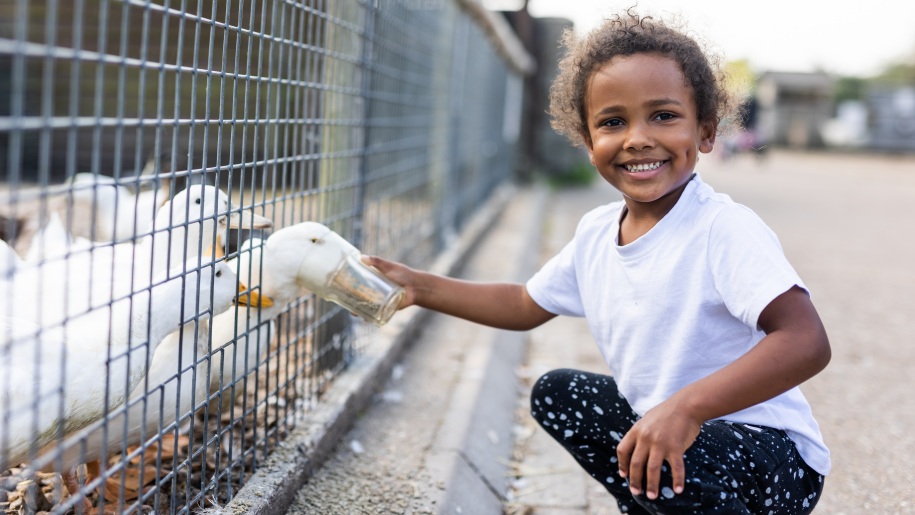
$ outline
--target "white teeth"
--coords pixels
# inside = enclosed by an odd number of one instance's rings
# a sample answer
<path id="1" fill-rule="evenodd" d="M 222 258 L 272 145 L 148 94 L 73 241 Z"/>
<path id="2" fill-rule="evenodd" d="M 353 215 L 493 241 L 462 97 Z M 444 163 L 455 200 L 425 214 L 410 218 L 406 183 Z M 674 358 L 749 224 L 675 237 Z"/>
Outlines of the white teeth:
<path id="1" fill-rule="evenodd" d="M 659 162 L 645 164 L 631 165 L 626 165 L 625 167 L 628 171 L 633 172 L 637 172 L 648 171 L 656 169 L 660 167 L 663 163 L 663 161 Z"/>

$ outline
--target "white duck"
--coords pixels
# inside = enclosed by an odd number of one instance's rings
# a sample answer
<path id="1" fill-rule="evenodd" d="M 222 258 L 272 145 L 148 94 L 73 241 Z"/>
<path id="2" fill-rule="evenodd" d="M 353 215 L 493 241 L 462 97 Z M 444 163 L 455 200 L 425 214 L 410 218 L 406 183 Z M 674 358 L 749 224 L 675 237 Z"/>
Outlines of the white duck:
<path id="1" fill-rule="evenodd" d="M 269 227 L 272 223 L 264 217 L 250 213 L 228 212 L 229 197 L 217 187 L 196 185 L 181 191 L 159 209 L 154 224 L 155 232 L 135 242 L 65 249 L 56 248 L 52 254 L 16 276 L 9 288 L 28 297 L 17 304 L 17 318 L 31 320 L 45 327 L 97 308 L 103 308 L 114 299 L 124 298 L 149 284 L 152 276 L 200 255 L 202 249 L 212 245 L 217 233 L 233 228 Z"/>
<path id="2" fill-rule="evenodd" d="M 92 244 L 88 239 L 72 235 L 66 228 L 57 211 L 52 211 L 46 224 L 37 232 L 24 258 L 25 262 L 34 263 L 49 260 L 63 258 L 69 253 L 74 253 L 91 248 Z"/>
<path id="3" fill-rule="evenodd" d="M 92 173 L 76 173 L 64 183 L 48 187 L 28 189 L 17 192 L 15 199 L 7 198 L 0 205 L 0 214 L 16 221 L 17 229 L 9 237 L 13 247 L 23 256 L 35 252 L 35 235 L 44 227 L 54 214 L 62 221 L 71 238 L 84 238 L 90 241 L 103 242 L 124 241 L 148 234 L 152 230 L 154 218 L 159 208 L 168 200 L 171 183 L 169 176 L 155 175 L 156 160 L 149 160 L 142 174 L 143 181 L 152 183 L 152 188 L 134 193 L 124 185 L 137 179 L 124 180 Z"/>
<path id="4" fill-rule="evenodd" d="M 10 277 L 11 275 L 15 274 L 22 263 L 22 259 L 6 241 L 0 239 L 0 281 Z"/>
<path id="5" fill-rule="evenodd" d="M 125 405 L 112 411 L 105 421 L 100 420 L 68 438 L 66 442 L 49 446 L 42 450 L 43 458 L 34 463 L 37 468 L 59 467 L 66 472 L 80 464 L 96 461 L 111 453 L 125 452 L 128 447 L 138 445 L 177 424 L 192 413 L 195 407 L 206 400 L 209 385 L 206 379 L 208 361 L 203 359 L 209 350 L 209 321 L 202 317 L 197 323 L 187 322 L 181 329 L 166 336 L 156 349 L 145 377 L 135 385 Z M 214 317 L 224 313 L 235 313 L 215 304 L 211 311 Z M 237 303 L 243 305 L 253 298 L 247 294 L 237 296 Z M 240 294 L 247 288 L 239 282 L 237 287 Z M 225 263 L 217 263 L 220 270 L 231 267 Z"/>
<path id="6" fill-rule="evenodd" d="M 105 420 L 100 420 L 62 442 L 55 442 L 41 450 L 42 457 L 33 464 L 38 469 L 61 471 L 71 492 L 75 492 L 79 485 L 75 478 L 75 468 L 85 462 L 90 478 L 100 475 L 102 467 L 98 460 L 106 461 L 108 455 L 126 450 L 164 433 L 193 414 L 197 406 L 206 401 L 209 388 L 207 376 L 210 361 L 204 358 L 209 351 L 211 321 L 201 317 L 197 322 L 188 322 L 180 330 L 165 337 L 152 355 L 152 361 L 144 378 L 134 388 L 125 404 L 109 413 Z M 247 302 L 259 302 L 257 295 L 246 293 L 237 297 L 242 310 Z M 214 307 L 211 314 L 218 317 L 222 313 L 235 313 L 235 310 L 221 310 Z M 237 289 L 241 293 L 247 289 L 240 282 Z M 86 500 L 84 509 L 94 511 Z M 222 262 L 219 266 L 229 266 Z"/>
<path id="7" fill-rule="evenodd" d="M 404 294 L 403 289 L 388 281 L 375 270 L 361 263 L 361 252 L 337 233 L 317 222 L 302 222 L 295 225 L 281 229 L 270 235 L 265 244 L 265 254 L 270 259 L 270 291 L 276 288 L 277 296 L 282 298 L 293 293 L 291 289 L 308 290 L 325 299 L 337 303 L 364 319 L 377 325 L 383 325 L 396 310 Z"/>
<path id="8" fill-rule="evenodd" d="M 144 377 L 157 347 L 165 337 L 179 329 L 186 319 L 207 317 L 228 309 L 238 290 L 237 277 L 225 263 L 204 266 L 197 270 L 189 270 L 197 266 L 194 260 L 178 266 L 186 273 L 166 280 L 166 274 L 159 274 L 150 289 L 134 293 L 132 297 L 112 303 L 110 310 L 95 310 L 69 320 L 63 327 L 45 328 L 26 320 L 0 318 L 0 451 L 0 471 L 27 460 L 60 435 L 70 434 L 90 424 L 121 404 Z"/>
<path id="9" fill-rule="evenodd" d="M 210 389 L 207 373 L 211 362 L 203 357 L 209 353 L 211 338 L 207 327 L 213 327 L 212 340 L 222 346 L 230 339 L 234 340 L 236 310 L 228 310 L 221 313 L 215 310 L 212 323 L 187 324 L 178 332 L 168 335 L 157 348 L 146 376 L 132 392 L 125 406 L 111 414 L 106 421 L 93 424 L 61 446 L 44 449 L 48 458 L 39 463 L 40 468 L 49 460 L 63 465 L 65 471 L 83 462 L 93 462 L 111 453 L 122 452 L 167 431 L 174 425 L 178 425 L 207 400 Z M 242 294 L 247 287 L 240 280 L 237 302 L 241 328 L 239 332 L 244 337 L 247 316 L 255 316 L 260 307 L 264 308 L 264 316 L 274 317 L 279 311 L 267 311 L 275 304 L 252 289 Z M 248 266 L 235 263 L 226 263 L 232 269 L 240 268 L 247 275 Z M 261 342 L 261 347 L 252 346 L 252 350 L 268 348 L 266 342 Z M 218 385 L 219 371 L 210 371 Z M 251 357 L 251 364 L 256 367 L 257 357 Z M 244 356 L 240 356 L 241 367 L 245 364 Z M 226 331 L 226 325 L 231 325 L 232 331 Z M 263 333 L 265 338 L 268 333 L 265 327 Z"/>
<path id="10" fill-rule="evenodd" d="M 300 294 L 284 297 L 291 290 L 275 288 L 276 282 L 268 278 L 276 263 L 265 257 L 263 238 L 251 238 L 239 247 L 238 257 L 227 262 L 249 289 L 247 294 L 243 296 L 248 302 L 213 318 L 213 352 L 209 391 L 210 395 L 221 392 L 221 409 L 226 412 L 234 399 L 244 392 L 244 385 L 236 384 L 254 371 L 263 360 L 269 349 L 270 339 L 275 333 L 275 318 L 284 310 L 286 305 Z"/>
<path id="11" fill-rule="evenodd" d="M 68 295 L 41 294 L 39 299 L 32 299 L 24 305 L 39 303 L 44 308 L 38 317 L 44 322 L 62 321 L 68 316 L 102 308 L 113 299 L 122 298 L 148 282 L 151 274 L 160 272 L 170 263 L 187 263 L 171 269 L 171 274 L 182 274 L 185 267 L 196 268 L 201 246 L 211 245 L 217 234 L 228 228 L 262 228 L 272 225 L 269 219 L 253 214 L 227 213 L 229 200 L 226 194 L 214 186 L 194 185 L 180 192 L 160 210 L 156 217 L 154 233 L 136 244 L 128 243 L 94 249 L 90 252 L 69 256 L 65 261 L 44 263 L 44 283 L 61 287 L 54 279 L 60 279 Z M 184 349 L 184 368 L 191 362 L 186 353 L 194 348 L 195 340 L 208 345 L 209 337 L 197 339 L 186 327 L 183 336 L 177 333 L 166 338 L 154 355 L 147 383 L 151 389 L 177 375 L 178 364 L 183 355 L 178 350 Z M 206 333 L 206 326 L 200 328 Z"/>
<path id="12" fill-rule="evenodd" d="M 134 194 L 117 180 L 111 177 L 89 173 L 77 173 L 68 181 L 69 190 L 64 206 L 74 218 L 82 221 L 71 225 L 73 236 L 87 238 L 94 241 L 123 241 L 132 238 L 136 235 L 146 235 L 153 229 L 153 222 L 159 208 L 167 201 L 170 183 L 168 179 L 157 180 L 160 186 Z"/>
<path id="13" fill-rule="evenodd" d="M 312 291 L 315 285 L 324 285 L 343 257 L 359 251 L 323 224 L 308 221 L 296 224 L 274 232 L 265 241 L 257 238 L 249 239 L 239 250 L 238 261 L 229 263 L 252 292 L 258 290 L 262 299 L 259 310 L 252 301 L 246 308 L 239 307 L 238 316 L 231 310 L 213 319 L 214 370 L 211 370 L 211 394 L 222 391 L 223 409 L 244 389 L 236 387 L 234 396 L 229 393 L 239 380 L 252 372 L 262 361 L 268 349 L 269 336 L 273 334 L 273 321 L 285 308 L 288 303 Z"/>
<path id="14" fill-rule="evenodd" d="M 13 282 L 23 265 L 23 261 L 13 248 L 9 246 L 6 241 L 0 239 L 0 299 L 10 299 L 14 298 Z M 9 305 L 5 304 L 0 304 L 0 317 L 9 316 L 13 315 L 12 304 Z"/>

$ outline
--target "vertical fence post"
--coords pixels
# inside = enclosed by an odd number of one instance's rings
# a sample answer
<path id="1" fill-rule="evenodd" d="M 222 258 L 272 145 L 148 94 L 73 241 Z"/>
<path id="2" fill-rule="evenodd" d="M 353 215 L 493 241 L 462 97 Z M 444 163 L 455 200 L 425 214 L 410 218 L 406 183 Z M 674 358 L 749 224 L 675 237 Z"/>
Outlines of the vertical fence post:
<path id="1" fill-rule="evenodd" d="M 364 34 L 360 60 L 361 74 L 361 89 L 360 96 L 363 102 L 361 119 L 366 122 L 370 116 L 372 97 L 373 55 L 375 32 L 376 0 L 369 0 L 365 5 Z M 364 123 L 362 128 L 363 142 L 360 146 L 359 173 L 356 185 L 355 204 L 353 212 L 353 219 L 354 223 L 352 241 L 357 248 L 363 248 L 364 244 L 363 236 L 363 219 L 365 215 L 366 187 L 369 173 L 368 166 L 368 144 L 371 140 L 371 127 Z"/>
<path id="2" fill-rule="evenodd" d="M 462 156 L 462 128 L 465 121 L 462 113 L 467 71 L 467 57 L 469 38 L 469 25 L 464 15 L 455 16 L 452 48 L 450 78 L 448 90 L 448 105 L 449 119 L 457 122 L 447 125 L 449 146 L 448 168 L 443 186 L 442 203 L 439 220 L 439 248 L 445 248 L 456 235 L 460 206 L 460 179 L 466 156 Z"/>

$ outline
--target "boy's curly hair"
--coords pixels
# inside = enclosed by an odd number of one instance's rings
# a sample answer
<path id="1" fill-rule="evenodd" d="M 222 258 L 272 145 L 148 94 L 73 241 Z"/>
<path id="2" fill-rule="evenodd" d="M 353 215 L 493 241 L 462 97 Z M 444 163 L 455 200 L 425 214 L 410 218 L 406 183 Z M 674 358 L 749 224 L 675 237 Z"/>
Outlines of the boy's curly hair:
<path id="1" fill-rule="evenodd" d="M 640 16 L 629 9 L 625 14 L 613 16 L 583 38 L 578 38 L 572 29 L 566 29 L 561 42 L 568 50 L 559 63 L 559 71 L 550 88 L 550 110 L 552 127 L 576 145 L 582 145 L 588 134 L 587 114 L 585 100 L 591 75 L 614 57 L 645 53 L 657 53 L 671 58 L 679 64 L 694 93 L 699 123 L 713 122 L 716 127 L 732 107 L 732 102 L 724 88 L 724 74 L 718 67 L 718 59 L 707 55 L 693 38 L 649 16 Z"/>

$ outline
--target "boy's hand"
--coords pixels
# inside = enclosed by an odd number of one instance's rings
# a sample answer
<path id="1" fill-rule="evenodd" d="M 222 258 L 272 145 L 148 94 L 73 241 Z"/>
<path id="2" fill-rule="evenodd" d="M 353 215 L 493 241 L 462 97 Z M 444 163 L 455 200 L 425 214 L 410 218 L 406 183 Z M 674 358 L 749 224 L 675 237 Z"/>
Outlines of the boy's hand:
<path id="1" fill-rule="evenodd" d="M 670 465 L 673 481 L 673 489 L 676 494 L 682 493 L 685 485 L 685 470 L 683 455 L 698 436 L 702 421 L 691 417 L 668 400 L 647 412 L 627 433 L 618 445 L 617 452 L 619 463 L 619 472 L 622 477 L 628 478 L 630 489 L 633 495 L 639 495 L 644 481 L 646 496 L 650 499 L 657 499 L 660 487 L 661 469 L 665 461 Z"/>
<path id="2" fill-rule="evenodd" d="M 639 494 L 644 481 L 647 498 L 656 498 L 658 494 L 660 469 L 665 460 L 671 465 L 675 493 L 680 493 L 685 485 L 683 455 L 698 435 L 701 424 L 706 421 L 742 410 L 776 396 L 800 384 L 823 369 L 831 357 L 829 342 L 819 317 L 804 289 L 795 286 L 771 301 L 759 316 L 758 326 L 767 334 L 752 349 L 731 364 L 683 388 L 666 401 L 651 409 L 630 430 L 621 441 L 617 451 L 621 476 L 628 477 L 632 494 Z"/>
<path id="3" fill-rule="evenodd" d="M 392 281 L 398 284 L 404 288 L 405 294 L 398 308 L 400 310 L 416 303 L 414 282 L 416 282 L 417 272 L 407 266 L 380 258 L 375 256 L 363 255 L 362 260 L 364 263 L 377 269 Z"/>

